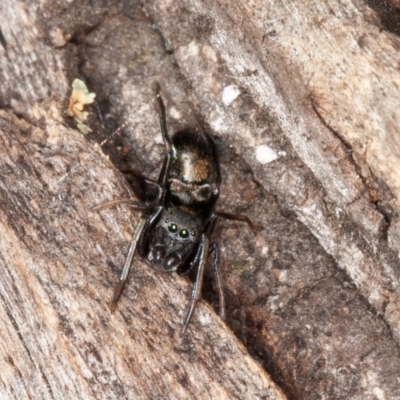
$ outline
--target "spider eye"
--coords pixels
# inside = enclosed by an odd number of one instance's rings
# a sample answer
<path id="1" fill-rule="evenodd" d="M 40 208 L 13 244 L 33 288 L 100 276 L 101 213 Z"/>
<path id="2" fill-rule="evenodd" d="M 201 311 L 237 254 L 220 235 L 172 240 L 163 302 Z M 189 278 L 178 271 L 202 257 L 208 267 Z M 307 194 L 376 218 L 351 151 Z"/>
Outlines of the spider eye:
<path id="1" fill-rule="evenodd" d="M 174 233 L 178 231 L 178 226 L 174 223 L 169 223 L 168 227 L 168 231 L 172 233 Z"/>
<path id="2" fill-rule="evenodd" d="M 180 237 L 185 239 L 189 237 L 189 231 L 186 229 L 182 229 L 179 231 L 179 235 Z"/>

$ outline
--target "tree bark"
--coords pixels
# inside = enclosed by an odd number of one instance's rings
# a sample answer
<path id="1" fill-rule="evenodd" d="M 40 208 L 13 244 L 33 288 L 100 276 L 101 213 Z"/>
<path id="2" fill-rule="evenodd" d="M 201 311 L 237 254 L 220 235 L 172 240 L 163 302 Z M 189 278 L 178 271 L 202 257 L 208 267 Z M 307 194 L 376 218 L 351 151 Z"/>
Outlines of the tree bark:
<path id="1" fill-rule="evenodd" d="M 399 198 L 400 139 L 397 133 L 400 116 L 399 33 L 384 19 L 385 10 L 359 1 L 242 2 L 214 1 L 133 2 L 116 1 L 5 1 L 0 6 L 0 79 L 0 265 L 3 272 L 0 287 L 1 338 L 0 393 L 7 399 L 43 398 L 88 399 L 155 398 L 400 399 L 398 373 L 400 369 Z M 213 133 L 220 151 L 223 182 L 219 210 L 245 214 L 265 228 L 258 236 L 239 223 L 219 221 L 213 238 L 221 246 L 221 266 L 227 300 L 227 323 L 220 322 L 211 269 L 206 274 L 204 297 L 185 336 L 178 336 L 189 298 L 190 282 L 186 278 L 157 273 L 137 257 L 115 314 L 110 313 L 109 304 L 139 213 L 124 206 L 95 212 L 90 209 L 101 202 L 133 194 L 120 170 L 134 168 L 155 179 L 160 169 L 163 147 L 150 85 L 159 80 L 167 107 L 170 132 L 192 125 Z M 87 139 L 75 129 L 76 123 L 66 115 L 73 79 L 81 77 L 96 96 L 87 124 L 92 130 Z"/>

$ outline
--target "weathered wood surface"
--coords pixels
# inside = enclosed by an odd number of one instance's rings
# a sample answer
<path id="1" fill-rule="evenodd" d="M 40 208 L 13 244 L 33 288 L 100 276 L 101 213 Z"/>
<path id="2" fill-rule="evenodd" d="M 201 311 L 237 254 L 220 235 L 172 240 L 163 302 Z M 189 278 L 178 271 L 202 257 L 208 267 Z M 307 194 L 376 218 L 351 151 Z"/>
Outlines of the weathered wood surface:
<path id="1" fill-rule="evenodd" d="M 263 370 L 268 371 L 290 399 L 400 399 L 400 371 L 399 198 L 399 123 L 400 109 L 399 38 L 380 25 L 377 11 L 358 1 L 240 2 L 208 1 L 149 1 L 144 4 L 112 1 L 70 3 L 66 1 L 21 2 L 6 0 L 0 4 L 2 43 L 0 50 L 0 105 L 4 111 L 0 116 L 0 265 L 3 272 L 0 287 L 1 337 L 0 392 L 6 399 L 45 398 L 285 398 Z M 108 153 L 118 168 L 133 167 L 155 177 L 159 169 L 162 145 L 150 87 L 154 79 L 162 82 L 172 131 L 193 123 L 204 125 L 218 138 L 224 181 L 219 209 L 246 213 L 267 228 L 257 237 L 238 223 L 220 223 L 215 233 L 222 250 L 221 264 L 226 283 L 228 318 L 225 326 L 205 301 L 201 303 L 186 337 L 178 337 L 190 287 L 186 279 L 155 273 L 138 260 L 115 315 L 111 315 L 107 306 L 138 214 L 124 207 L 93 213 L 91 205 L 130 194 L 125 180 L 103 154 Z M 83 77 L 98 97 L 89 121 L 98 142 L 119 126 L 128 124 L 101 149 L 64 124 L 72 124 L 64 117 L 73 78 Z M 224 90 L 233 84 L 241 93 L 231 104 L 223 96 Z M 260 157 L 264 145 L 273 150 L 278 159 L 265 164 Z M 208 290 L 204 296 L 217 308 L 214 291 Z"/>
<path id="2" fill-rule="evenodd" d="M 0 263 L 2 272 L 1 291 L 1 398 L 18 399 L 106 399 L 159 398 L 222 398 L 243 397 L 280 399 L 284 398 L 261 367 L 251 359 L 243 346 L 221 323 L 209 307 L 203 305 L 197 314 L 197 322 L 186 337 L 179 338 L 179 330 L 184 314 L 188 285 L 174 277 L 155 276 L 141 263 L 137 263 L 131 287 L 115 315 L 110 314 L 109 305 L 117 271 L 112 265 L 120 266 L 123 261 L 122 251 L 129 238 L 135 218 L 132 213 L 90 212 L 90 207 L 106 198 L 107 194 L 124 194 L 123 186 L 115 178 L 116 173 L 99 149 L 91 148 L 81 134 L 58 125 L 46 131 L 28 126 L 2 113 L 0 117 L 1 134 L 1 254 Z"/>

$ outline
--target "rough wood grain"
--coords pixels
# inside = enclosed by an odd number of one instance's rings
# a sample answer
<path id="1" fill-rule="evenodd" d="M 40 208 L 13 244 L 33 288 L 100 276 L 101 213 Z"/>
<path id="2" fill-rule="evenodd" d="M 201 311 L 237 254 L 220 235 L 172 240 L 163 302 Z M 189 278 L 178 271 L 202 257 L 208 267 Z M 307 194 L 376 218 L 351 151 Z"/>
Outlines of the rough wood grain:
<path id="1" fill-rule="evenodd" d="M 1 305 L 1 397 L 12 399 L 60 399 L 203 398 L 242 398 L 248 395 L 252 398 L 285 399 L 283 395 L 259 365 L 253 361 L 244 348 L 206 305 L 199 308 L 197 322 L 186 337 L 179 337 L 179 328 L 184 315 L 188 285 L 174 277 L 155 275 L 137 261 L 131 288 L 127 292 L 130 301 L 122 300 L 117 314 L 111 315 L 109 305 L 117 270 L 108 266 L 123 263 L 122 250 L 130 235 L 135 217 L 129 212 L 91 212 L 89 207 L 104 200 L 107 193 L 123 195 L 123 186 L 115 184 L 115 172 L 99 148 L 88 149 L 88 144 L 80 133 L 58 125 L 47 131 L 36 129 L 2 112 L 0 116 L 1 138 L 0 147 L 2 179 L 0 185 L 2 218 L 0 227 Z M 114 250 L 107 242 L 114 241 Z"/>
<path id="2" fill-rule="evenodd" d="M 0 166 L 0 238 L 2 338 L 1 391 L 8 398 L 131 398 L 284 398 L 279 390 L 230 333 L 230 328 L 291 399 L 365 399 L 400 398 L 398 377 L 400 328 L 399 241 L 398 125 L 399 111 L 398 37 L 379 23 L 379 7 L 370 8 L 360 1 L 322 2 L 306 0 L 298 2 L 152 1 L 141 3 L 110 1 L 73 2 L 63 1 L 17 2 L 8 0 L 1 3 L 0 106 L 20 119 L 1 113 Z M 237 223 L 220 223 L 214 235 L 222 250 L 221 264 L 226 283 L 228 314 L 226 327 L 206 303 L 202 303 L 187 337 L 181 340 L 176 336 L 185 310 L 189 286 L 187 280 L 155 273 L 138 260 L 115 316 L 107 308 L 137 215 L 124 207 L 92 214 L 90 206 L 130 193 L 125 180 L 103 155 L 105 151 L 118 168 L 134 167 L 155 178 L 159 170 L 162 146 L 150 88 L 154 80 L 161 81 L 172 131 L 188 125 L 203 125 L 218 138 L 224 181 L 219 209 L 248 214 L 267 228 L 257 237 Z M 100 149 L 64 124 L 75 125 L 64 117 L 73 78 L 82 77 L 98 96 L 89 122 L 97 142 L 102 140 L 123 123 L 127 124 Z M 260 156 L 267 145 L 278 158 L 266 164 Z M 223 95 L 229 88 L 238 89 L 239 96 L 229 103 Z M 216 293 L 210 288 L 203 295 L 217 309 Z M 210 275 L 206 280 L 206 289 L 212 287 Z"/>

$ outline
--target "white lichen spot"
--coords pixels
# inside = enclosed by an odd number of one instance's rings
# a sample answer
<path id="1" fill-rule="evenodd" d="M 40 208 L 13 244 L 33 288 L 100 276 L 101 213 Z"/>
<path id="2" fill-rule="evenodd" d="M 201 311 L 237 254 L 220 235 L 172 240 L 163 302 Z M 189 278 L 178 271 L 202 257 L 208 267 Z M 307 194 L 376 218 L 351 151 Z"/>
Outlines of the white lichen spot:
<path id="1" fill-rule="evenodd" d="M 236 85 L 232 85 L 225 87 L 223 90 L 222 96 L 222 100 L 225 106 L 229 106 L 240 94 L 241 93 L 239 89 Z"/>
<path id="2" fill-rule="evenodd" d="M 79 79 L 74 79 L 72 86 L 73 90 L 71 95 L 70 100 L 69 106 L 67 111 L 68 115 L 74 118 L 77 123 L 77 127 L 82 133 L 87 134 L 92 131 L 89 127 L 84 124 L 88 116 L 88 112 L 84 111 L 85 105 L 92 104 L 94 101 L 96 94 L 89 91 L 86 85 L 83 81 Z"/>
<path id="3" fill-rule="evenodd" d="M 256 158 L 260 163 L 265 164 L 269 163 L 277 159 L 279 157 L 278 156 L 277 152 L 270 147 L 266 145 L 260 145 L 256 150 Z"/>
<path id="4" fill-rule="evenodd" d="M 169 110 L 169 113 L 171 117 L 177 120 L 181 119 L 181 114 L 175 107 L 171 107 Z"/>

